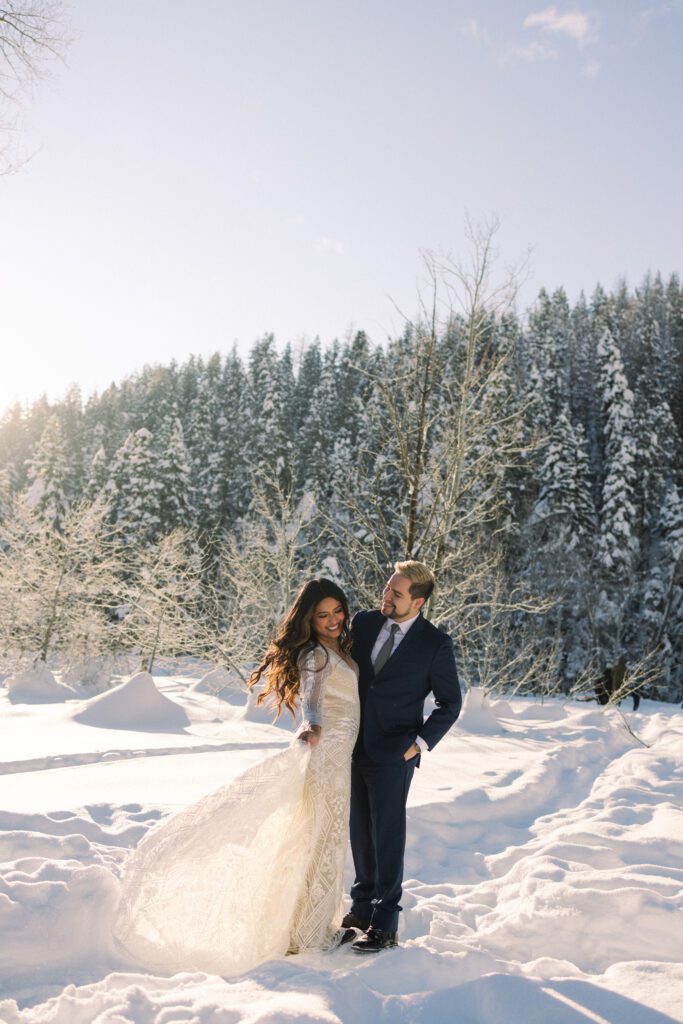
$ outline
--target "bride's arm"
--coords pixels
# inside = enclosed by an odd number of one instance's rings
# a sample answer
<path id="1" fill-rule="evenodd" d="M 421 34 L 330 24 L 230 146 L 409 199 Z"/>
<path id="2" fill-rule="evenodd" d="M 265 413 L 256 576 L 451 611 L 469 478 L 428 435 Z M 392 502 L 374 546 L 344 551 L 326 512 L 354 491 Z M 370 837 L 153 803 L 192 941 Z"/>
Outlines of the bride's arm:
<path id="1" fill-rule="evenodd" d="M 296 737 L 314 746 L 318 743 L 322 728 L 322 705 L 324 690 L 324 684 L 330 669 L 330 659 L 326 652 L 318 646 L 302 655 L 299 660 L 300 678 L 300 696 L 302 715 L 302 722 L 296 733 Z"/>

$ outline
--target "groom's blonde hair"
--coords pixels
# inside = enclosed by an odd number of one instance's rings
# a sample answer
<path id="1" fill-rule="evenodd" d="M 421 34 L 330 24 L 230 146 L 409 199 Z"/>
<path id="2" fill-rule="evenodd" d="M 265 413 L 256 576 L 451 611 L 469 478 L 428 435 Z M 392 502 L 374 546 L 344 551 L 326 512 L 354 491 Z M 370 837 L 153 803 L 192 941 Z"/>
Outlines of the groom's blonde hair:
<path id="1" fill-rule="evenodd" d="M 412 599 L 423 598 L 427 600 L 432 594 L 435 584 L 435 576 L 424 563 L 413 560 L 397 561 L 394 565 L 395 572 L 409 580 L 410 584 L 409 591 Z"/>

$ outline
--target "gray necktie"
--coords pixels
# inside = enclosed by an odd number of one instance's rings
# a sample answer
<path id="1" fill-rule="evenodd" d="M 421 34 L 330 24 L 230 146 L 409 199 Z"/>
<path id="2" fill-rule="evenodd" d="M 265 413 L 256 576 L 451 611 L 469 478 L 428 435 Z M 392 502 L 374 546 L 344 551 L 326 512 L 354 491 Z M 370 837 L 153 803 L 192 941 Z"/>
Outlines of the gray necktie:
<path id="1" fill-rule="evenodd" d="M 395 623 L 390 626 L 390 632 L 388 637 L 378 652 L 374 665 L 375 676 L 379 673 L 389 659 L 392 653 L 396 634 L 400 627 Z"/>

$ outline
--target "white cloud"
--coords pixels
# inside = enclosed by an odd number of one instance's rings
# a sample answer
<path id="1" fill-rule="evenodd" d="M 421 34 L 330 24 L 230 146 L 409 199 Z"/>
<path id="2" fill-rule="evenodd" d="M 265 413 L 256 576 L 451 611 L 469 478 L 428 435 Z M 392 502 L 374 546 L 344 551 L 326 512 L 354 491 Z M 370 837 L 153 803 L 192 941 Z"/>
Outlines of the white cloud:
<path id="1" fill-rule="evenodd" d="M 584 45 L 596 42 L 598 34 L 598 20 L 595 14 L 575 10 L 561 14 L 555 6 L 550 6 L 541 11 L 531 13 L 524 19 L 524 28 L 537 28 L 544 32 L 563 34 L 572 39 L 580 45 Z"/>
<path id="2" fill-rule="evenodd" d="M 588 79 L 595 79 L 599 74 L 601 70 L 601 65 L 599 61 L 595 60 L 588 61 L 582 66 L 581 71 L 582 76 Z"/>
<path id="3" fill-rule="evenodd" d="M 342 256 L 345 252 L 345 247 L 343 242 L 331 239 L 326 236 L 320 236 L 316 241 L 315 246 L 318 251 L 325 252 L 332 252 Z"/>

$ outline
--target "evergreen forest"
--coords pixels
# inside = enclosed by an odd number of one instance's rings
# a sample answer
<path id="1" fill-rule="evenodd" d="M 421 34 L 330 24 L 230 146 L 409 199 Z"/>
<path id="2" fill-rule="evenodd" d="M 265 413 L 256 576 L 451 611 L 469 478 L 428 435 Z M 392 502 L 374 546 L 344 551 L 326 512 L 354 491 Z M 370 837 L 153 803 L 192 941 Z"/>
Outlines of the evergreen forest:
<path id="1" fill-rule="evenodd" d="M 257 657 L 298 585 L 310 575 L 328 575 L 347 589 L 352 608 L 375 606 L 395 559 L 418 558 L 435 569 L 438 583 L 427 614 L 453 636 L 463 683 L 501 692 L 588 693 L 603 670 L 625 656 L 631 685 L 647 696 L 677 702 L 683 697 L 683 293 L 679 278 L 650 276 L 633 290 L 624 285 L 570 303 L 563 289 L 541 295 L 525 314 L 474 298 L 463 305 L 433 301 L 396 337 L 380 345 L 361 332 L 333 344 L 279 345 L 271 334 L 256 341 L 245 359 L 234 351 L 147 367 L 85 400 L 75 386 L 60 401 L 9 407 L 0 422 L 0 670 L 34 658 L 56 662 L 136 651 L 149 668 L 155 657 L 192 653 L 240 671 Z"/>

